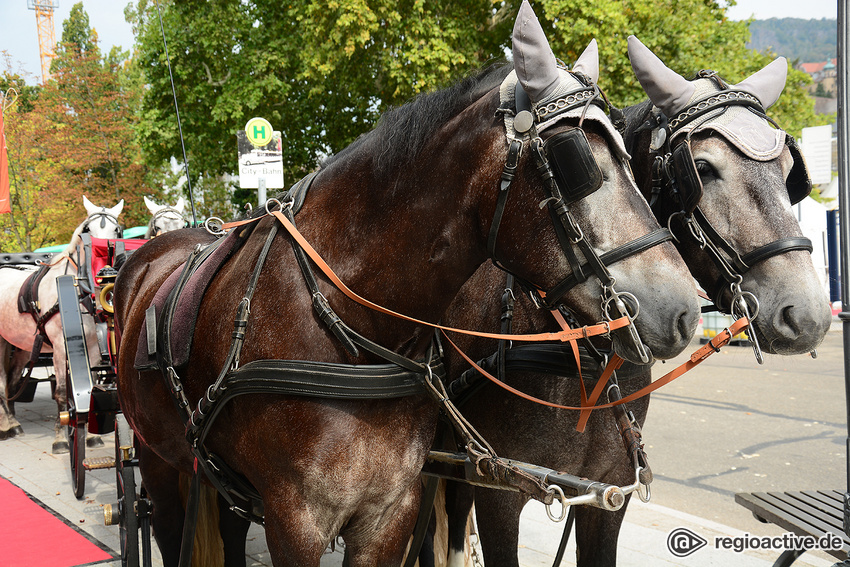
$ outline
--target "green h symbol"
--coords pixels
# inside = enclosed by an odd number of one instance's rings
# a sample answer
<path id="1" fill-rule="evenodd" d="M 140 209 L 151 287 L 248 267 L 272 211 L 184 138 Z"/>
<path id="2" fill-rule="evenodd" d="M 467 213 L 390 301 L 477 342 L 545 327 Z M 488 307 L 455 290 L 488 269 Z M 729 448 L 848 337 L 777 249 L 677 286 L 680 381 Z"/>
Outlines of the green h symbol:
<path id="1" fill-rule="evenodd" d="M 259 126 L 255 125 L 253 129 L 253 137 L 259 139 L 264 139 L 266 138 L 265 131 L 265 126 Z"/>

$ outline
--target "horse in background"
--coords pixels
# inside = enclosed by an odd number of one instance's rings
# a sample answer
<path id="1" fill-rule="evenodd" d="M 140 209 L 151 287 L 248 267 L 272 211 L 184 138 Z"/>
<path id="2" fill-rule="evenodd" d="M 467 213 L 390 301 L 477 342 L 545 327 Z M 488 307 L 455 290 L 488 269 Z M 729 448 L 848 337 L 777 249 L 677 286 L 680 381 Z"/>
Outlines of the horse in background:
<path id="1" fill-rule="evenodd" d="M 626 143 L 639 187 L 653 206 L 660 224 L 672 226 L 678 247 L 693 276 L 718 304 L 730 308 L 734 289 L 707 251 L 699 229 L 689 226 L 687 214 L 693 214 L 701 226 L 711 225 L 731 246 L 722 252 L 733 265 L 735 256 L 744 260 L 739 285 L 749 306 L 759 305 L 752 325 L 765 352 L 785 355 L 806 353 L 818 345 L 829 329 L 832 316 L 791 205 L 808 194 L 798 151 L 782 130 L 771 127 L 765 118 L 743 106 L 718 107 L 675 130 L 673 122 L 697 102 L 730 92 L 753 96 L 763 110 L 776 102 L 785 84 L 786 61 L 782 57 L 737 85 L 727 85 L 708 71 L 689 81 L 668 68 L 634 37 L 629 38 L 629 53 L 635 73 L 651 100 L 626 109 Z M 498 452 L 516 459 L 619 486 L 635 482 L 635 467 L 625 450 L 614 413 L 606 408 L 592 412 L 584 433 L 576 432 L 578 412 L 545 407 L 517 398 L 487 383 L 460 408 L 463 413 Z M 450 517 L 450 566 L 464 565 L 465 527 L 474 496 L 479 537 L 486 565 L 517 566 L 518 517 L 527 500 L 523 495 L 453 484 L 447 501 Z M 578 566 L 615 566 L 618 535 L 628 502 L 616 513 L 588 506 L 577 506 L 574 513 Z M 482 314 L 492 329 L 499 329 L 505 277 L 492 268 L 483 267 L 461 291 L 446 318 L 447 324 L 480 326 Z M 507 370 L 504 381 L 523 392 L 561 405 L 579 405 L 578 373 L 564 365 L 562 374 Z M 687 143 L 698 184 L 686 189 L 682 178 L 675 193 L 660 184 L 661 173 L 653 153 L 674 152 Z M 525 333 L 550 328 L 552 320 L 523 297 L 516 297 L 512 332 Z M 617 373 L 623 398 L 651 382 L 651 367 L 626 363 Z M 466 351 L 479 359 L 492 355 L 494 345 L 465 340 Z M 649 396 L 628 403 L 639 427 L 643 424 L 649 403 Z M 596 360 L 582 356 L 584 379 L 602 372 Z M 468 366 L 449 352 L 448 371 L 456 376 Z M 481 310 L 470 314 L 468 305 L 479 305 Z"/>
<path id="2" fill-rule="evenodd" d="M 7 265 L 0 267 L 0 357 L 4 362 L 0 367 L 0 393 L 4 394 L 0 402 L 0 440 L 24 433 L 20 424 L 15 418 L 13 402 L 7 403 L 21 388 L 20 381 L 23 369 L 29 361 L 39 336 L 44 338 L 39 352 L 52 354 L 56 382 L 53 394 L 59 412 L 65 411 L 67 402 L 67 376 L 64 337 L 58 309 L 56 278 L 64 274 L 76 274 L 82 254 L 82 234 L 87 233 L 96 238 L 113 239 L 122 237 L 123 228 L 118 220 L 124 205 L 123 199 L 111 208 L 94 205 L 84 196 L 82 200 L 88 216 L 75 230 L 67 247 L 51 259 L 50 263 L 39 267 Z M 19 307 L 19 293 L 27 281 L 40 271 L 44 272 L 31 297 L 38 301 L 26 306 L 32 312 L 20 312 Z M 93 321 L 89 316 L 83 318 L 90 360 L 100 360 L 100 354 Z M 64 429 L 57 416 L 52 452 L 56 454 L 69 452 L 69 446 Z M 13 356 L 12 347 L 17 349 Z"/>
<path id="3" fill-rule="evenodd" d="M 183 228 L 187 226 L 187 221 L 183 215 L 185 207 L 185 203 L 183 197 L 179 197 L 174 206 L 167 205 L 161 205 L 144 195 L 144 202 L 152 216 L 148 224 L 148 228 L 143 238 L 150 239 L 165 233 Z"/>

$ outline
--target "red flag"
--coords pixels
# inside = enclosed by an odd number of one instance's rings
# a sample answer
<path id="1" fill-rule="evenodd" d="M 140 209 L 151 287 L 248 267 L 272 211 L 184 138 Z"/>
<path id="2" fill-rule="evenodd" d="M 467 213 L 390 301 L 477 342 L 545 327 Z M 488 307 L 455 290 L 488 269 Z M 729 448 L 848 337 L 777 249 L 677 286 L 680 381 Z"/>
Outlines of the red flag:
<path id="1" fill-rule="evenodd" d="M 10 188 L 8 168 L 8 160 L 4 127 L 2 106 L 0 106 L 0 214 L 5 213 L 11 213 L 10 200 Z"/>

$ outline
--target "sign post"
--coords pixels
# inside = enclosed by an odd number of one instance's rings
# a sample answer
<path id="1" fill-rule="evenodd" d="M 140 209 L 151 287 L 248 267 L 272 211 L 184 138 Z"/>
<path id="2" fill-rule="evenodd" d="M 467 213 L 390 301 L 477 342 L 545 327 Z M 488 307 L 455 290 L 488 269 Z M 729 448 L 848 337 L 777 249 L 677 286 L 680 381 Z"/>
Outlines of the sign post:
<path id="1" fill-rule="evenodd" d="M 239 162 L 239 172 L 240 188 L 245 189 L 249 188 L 258 190 L 258 200 L 259 206 L 263 206 L 267 200 L 266 189 L 284 189 L 281 135 L 279 131 L 275 131 L 269 122 L 263 118 L 255 117 L 247 122 L 244 130 L 237 131 L 237 143 Z"/>

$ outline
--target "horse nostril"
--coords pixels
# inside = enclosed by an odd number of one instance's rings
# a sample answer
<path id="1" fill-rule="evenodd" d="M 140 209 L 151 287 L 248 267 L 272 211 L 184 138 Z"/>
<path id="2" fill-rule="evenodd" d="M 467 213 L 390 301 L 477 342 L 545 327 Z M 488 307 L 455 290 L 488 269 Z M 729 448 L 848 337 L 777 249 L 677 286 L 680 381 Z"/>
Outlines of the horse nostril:
<path id="1" fill-rule="evenodd" d="M 800 335 L 801 326 L 798 314 L 800 312 L 792 304 L 781 309 L 779 317 L 780 319 L 778 327 L 782 330 L 784 335 L 793 340 Z"/>
<path id="2" fill-rule="evenodd" d="M 683 309 L 676 321 L 676 328 L 679 334 L 678 339 L 682 341 L 688 341 L 694 334 L 699 321 L 699 317 L 698 313 L 688 309 Z"/>

